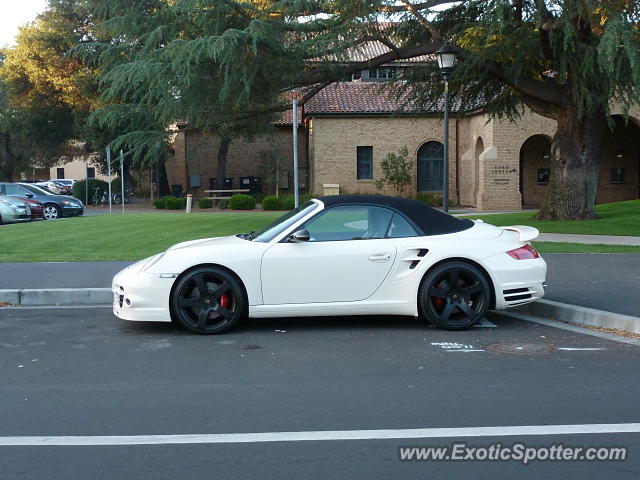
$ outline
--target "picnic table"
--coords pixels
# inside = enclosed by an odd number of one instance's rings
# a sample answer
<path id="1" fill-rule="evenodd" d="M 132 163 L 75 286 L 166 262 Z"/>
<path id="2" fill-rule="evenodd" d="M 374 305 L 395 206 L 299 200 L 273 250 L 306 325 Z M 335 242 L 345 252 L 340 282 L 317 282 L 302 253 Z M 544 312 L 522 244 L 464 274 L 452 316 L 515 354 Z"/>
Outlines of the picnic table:
<path id="1" fill-rule="evenodd" d="M 224 190 L 205 190 L 202 192 L 207 193 L 213 193 L 214 195 L 215 196 L 205 197 L 213 200 L 226 199 L 231 198 L 228 196 L 217 196 L 214 194 L 227 193 L 246 193 L 250 192 L 250 189 L 230 189 Z"/>

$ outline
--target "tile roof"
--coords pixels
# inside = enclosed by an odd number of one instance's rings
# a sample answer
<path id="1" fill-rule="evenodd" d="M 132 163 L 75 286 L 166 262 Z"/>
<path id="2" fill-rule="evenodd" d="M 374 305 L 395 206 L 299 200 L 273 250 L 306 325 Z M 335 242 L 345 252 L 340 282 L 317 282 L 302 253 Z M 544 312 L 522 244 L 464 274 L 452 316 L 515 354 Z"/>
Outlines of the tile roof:
<path id="1" fill-rule="evenodd" d="M 302 114 L 308 117 L 317 114 L 354 114 L 358 113 L 387 114 L 398 112 L 402 103 L 402 99 L 395 100 L 389 96 L 391 89 L 389 85 L 383 82 L 337 82 L 326 87 L 309 100 L 299 112 L 299 121 L 302 122 Z M 279 125 L 292 125 L 292 110 L 282 112 L 282 117 L 274 124 Z M 412 110 L 410 107 L 404 111 L 418 113 L 426 113 L 422 110 L 418 109 Z M 437 110 L 441 110 L 443 106 L 439 105 Z"/>

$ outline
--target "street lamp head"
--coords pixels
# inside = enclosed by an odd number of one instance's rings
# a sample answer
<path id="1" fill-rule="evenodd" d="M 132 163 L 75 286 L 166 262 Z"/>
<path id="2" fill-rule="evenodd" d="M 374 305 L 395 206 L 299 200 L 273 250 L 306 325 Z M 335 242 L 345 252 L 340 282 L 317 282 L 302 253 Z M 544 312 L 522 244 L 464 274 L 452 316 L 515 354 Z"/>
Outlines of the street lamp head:
<path id="1" fill-rule="evenodd" d="M 448 75 L 452 72 L 455 65 L 456 53 L 454 49 L 446 42 L 440 49 L 435 52 L 438 62 L 439 67 L 441 71 L 444 75 Z"/>

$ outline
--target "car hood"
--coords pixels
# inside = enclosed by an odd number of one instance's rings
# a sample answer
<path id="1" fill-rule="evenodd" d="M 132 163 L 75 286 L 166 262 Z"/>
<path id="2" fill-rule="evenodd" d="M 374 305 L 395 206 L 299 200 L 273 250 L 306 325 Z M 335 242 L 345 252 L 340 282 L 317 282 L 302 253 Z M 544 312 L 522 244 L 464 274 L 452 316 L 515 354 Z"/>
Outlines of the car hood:
<path id="1" fill-rule="evenodd" d="M 216 237 L 187 241 L 176 244 L 168 248 L 166 252 L 186 249 L 189 248 L 197 248 L 217 246 L 236 245 L 249 242 L 247 240 L 243 240 L 235 236 L 226 236 L 222 237 Z"/>

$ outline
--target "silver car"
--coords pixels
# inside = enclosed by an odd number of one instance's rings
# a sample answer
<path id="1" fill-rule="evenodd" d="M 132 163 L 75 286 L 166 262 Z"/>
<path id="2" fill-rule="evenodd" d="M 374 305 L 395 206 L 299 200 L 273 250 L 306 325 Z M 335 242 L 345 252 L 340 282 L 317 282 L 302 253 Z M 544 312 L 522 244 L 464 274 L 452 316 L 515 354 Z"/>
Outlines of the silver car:
<path id="1" fill-rule="evenodd" d="M 31 211 L 29 206 L 23 201 L 13 197 L 2 195 L 0 195 L 0 225 L 7 223 L 29 222 L 31 219 Z"/>

